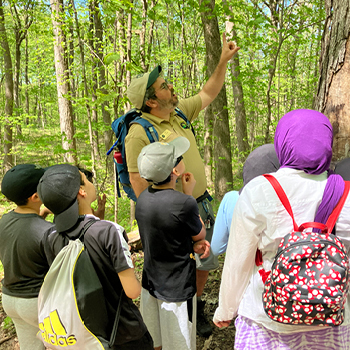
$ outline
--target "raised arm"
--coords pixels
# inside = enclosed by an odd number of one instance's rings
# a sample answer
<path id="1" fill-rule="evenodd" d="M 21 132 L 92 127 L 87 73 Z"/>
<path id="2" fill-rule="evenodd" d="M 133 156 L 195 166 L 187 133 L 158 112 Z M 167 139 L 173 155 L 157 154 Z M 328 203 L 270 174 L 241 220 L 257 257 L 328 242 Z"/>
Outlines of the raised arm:
<path id="1" fill-rule="evenodd" d="M 202 109 L 208 106 L 216 97 L 219 93 L 223 85 L 225 79 L 225 75 L 227 67 L 227 63 L 240 48 L 232 41 L 226 42 L 226 33 L 223 33 L 223 45 L 220 60 L 215 70 L 211 76 L 205 84 L 199 94 L 202 100 Z"/>

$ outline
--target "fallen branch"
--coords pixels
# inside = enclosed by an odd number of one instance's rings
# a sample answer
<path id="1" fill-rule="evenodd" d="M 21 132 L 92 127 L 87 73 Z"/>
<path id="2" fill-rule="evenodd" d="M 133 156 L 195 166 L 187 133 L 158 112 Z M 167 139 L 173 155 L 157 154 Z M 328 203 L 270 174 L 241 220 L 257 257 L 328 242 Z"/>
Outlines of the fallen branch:
<path id="1" fill-rule="evenodd" d="M 14 335 L 12 336 L 10 336 L 0 340 L 0 345 L 4 343 L 9 340 L 10 340 L 16 336 Z"/>

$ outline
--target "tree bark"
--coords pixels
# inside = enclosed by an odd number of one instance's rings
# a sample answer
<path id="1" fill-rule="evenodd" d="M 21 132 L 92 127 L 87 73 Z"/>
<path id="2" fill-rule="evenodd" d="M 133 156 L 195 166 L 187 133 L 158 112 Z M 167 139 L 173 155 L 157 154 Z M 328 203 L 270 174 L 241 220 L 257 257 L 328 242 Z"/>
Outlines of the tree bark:
<path id="1" fill-rule="evenodd" d="M 213 115 L 212 106 L 211 104 L 205 109 L 204 122 L 204 151 L 203 158 L 206 177 L 208 186 L 210 189 L 214 189 L 213 168 L 213 151 L 212 147 L 213 143 L 213 136 L 212 138 L 213 130 Z"/>
<path id="2" fill-rule="evenodd" d="M 333 160 L 336 161 L 344 157 L 350 157 L 350 143 L 349 139 L 350 133 L 350 112 L 349 108 L 350 96 L 350 11 L 349 0 L 326 0 L 326 12 L 327 16 L 323 34 L 320 61 L 320 69 L 317 93 L 314 108 L 325 114 L 330 120 L 332 124 L 334 137 L 333 146 Z"/>
<path id="3" fill-rule="evenodd" d="M 142 68 L 145 73 L 147 68 L 146 65 L 146 41 L 145 43 L 147 24 L 147 15 L 148 5 L 147 0 L 142 0 L 142 19 L 141 23 L 140 40 L 140 48 L 141 64 L 141 68 Z"/>
<path id="4" fill-rule="evenodd" d="M 132 45 L 131 47 L 132 31 L 132 19 L 133 9 L 131 8 L 130 7 L 128 15 L 127 28 L 126 38 L 127 38 L 126 48 L 127 46 L 126 55 L 126 62 L 129 63 L 131 62 L 131 51 Z M 135 218 L 135 202 L 132 200 L 130 200 L 130 225 L 132 228 Z M 130 70 L 127 70 L 126 75 L 126 86 L 130 86 L 129 85 L 131 81 L 131 74 Z M 127 109 L 130 109 L 130 105 L 128 103 L 127 105 Z M 133 1 L 131 0 L 131 5 Z"/>
<path id="5" fill-rule="evenodd" d="M 245 109 L 243 89 L 242 83 L 240 79 L 240 74 L 239 53 L 237 53 L 232 60 L 231 70 L 232 76 L 232 85 L 234 101 L 235 109 L 235 113 L 236 135 L 240 161 L 243 163 L 248 155 L 249 149 L 247 130 L 246 112 Z M 234 28 L 233 17 L 230 15 L 226 24 L 227 40 L 235 40 L 238 46 L 237 39 L 237 34 Z M 231 7 L 230 9 L 230 13 L 234 13 Z"/>
<path id="6" fill-rule="evenodd" d="M 271 90 L 273 85 L 273 81 L 276 73 L 277 61 L 283 41 L 282 33 L 283 25 L 283 9 L 284 3 L 279 3 L 279 0 L 269 0 L 268 6 L 270 10 L 270 18 L 272 26 L 271 35 L 273 43 L 271 46 L 270 67 L 268 73 L 268 86 L 266 96 L 268 114 L 267 115 L 267 121 L 265 131 L 265 143 L 270 143 L 270 128 L 272 116 L 272 106 L 273 102 L 271 96 Z"/>
<path id="7" fill-rule="evenodd" d="M 80 28 L 77 11 L 76 10 L 74 0 L 70 0 L 71 7 L 74 13 L 74 17 L 76 26 L 76 30 L 78 39 L 78 43 L 80 51 L 80 55 L 82 72 L 82 76 L 84 87 L 83 93 L 83 97 L 88 97 L 89 94 L 86 74 L 85 65 L 85 58 L 84 47 L 83 42 L 81 37 Z M 89 138 L 91 150 L 92 170 L 95 175 L 96 173 L 96 162 L 95 155 L 93 147 L 93 139 L 91 119 L 91 107 L 87 101 L 85 105 L 86 107 L 88 122 Z"/>
<path id="8" fill-rule="evenodd" d="M 30 18 L 30 14 L 33 6 L 33 1 L 28 1 L 24 6 L 23 10 L 24 18 L 24 23 L 23 25 L 17 7 L 16 3 L 10 3 L 10 8 L 14 25 L 15 39 L 15 50 L 14 89 L 14 95 L 15 113 L 17 117 L 17 131 L 20 136 L 22 133 L 20 119 L 20 81 L 21 59 L 21 45 L 23 41 L 27 36 L 27 32 L 33 21 L 33 18 Z"/>
<path id="9" fill-rule="evenodd" d="M 224 84 L 219 94 L 212 103 L 212 107 L 214 118 L 214 126 L 213 130 L 215 149 L 214 156 L 215 178 L 215 195 L 218 200 L 221 200 L 226 192 L 232 189 L 233 177 L 232 173 L 230 132 L 229 125 L 227 105 L 226 88 Z M 206 47 L 207 78 L 211 76 L 219 62 L 221 50 L 221 41 L 217 18 L 214 12 L 215 0 L 206 1 L 206 12 L 201 12 L 201 16 L 204 29 L 204 35 Z M 201 5 L 204 0 L 200 0 Z"/>
<path id="10" fill-rule="evenodd" d="M 107 95 L 108 93 L 107 85 L 106 72 L 105 67 L 103 63 L 103 35 L 104 31 L 99 8 L 99 2 L 97 2 L 96 5 L 94 16 L 96 43 L 95 47 L 98 58 L 97 64 L 98 64 L 99 85 L 99 89 L 102 94 Z M 101 103 L 101 107 L 103 122 L 105 126 L 104 137 L 105 153 L 109 150 L 112 145 L 113 137 L 113 133 L 111 129 L 111 118 L 109 110 L 109 103 L 105 101 Z M 106 159 L 107 165 L 107 171 L 110 176 L 114 175 L 113 174 L 113 167 L 112 158 L 110 157 Z"/>
<path id="11" fill-rule="evenodd" d="M 92 78 L 91 79 L 92 89 L 91 93 L 92 107 L 91 113 L 92 135 L 93 135 L 92 140 L 92 146 L 94 154 L 96 161 L 100 161 L 99 144 L 99 137 L 98 132 L 96 128 L 98 121 L 98 114 L 96 102 L 97 100 L 97 89 L 98 85 L 97 72 L 97 63 L 96 58 L 94 54 L 96 52 L 95 47 L 95 33 L 94 20 L 95 4 L 95 0 L 91 0 L 89 3 L 89 43 L 91 51 L 90 55 L 92 63 L 91 68 L 91 74 Z"/>
<path id="12" fill-rule="evenodd" d="M 12 61 L 7 36 L 5 25 L 5 21 L 3 7 L 3 0 L 0 0 L 0 38 L 3 55 L 4 62 L 5 86 L 5 114 L 4 137 L 4 162 L 3 164 L 5 172 L 9 170 L 13 166 L 12 145 L 12 128 L 13 106 L 14 101 L 13 90 L 14 90 L 13 83 L 13 74 Z"/>
<path id="13" fill-rule="evenodd" d="M 25 111 L 27 116 L 26 119 L 26 125 L 30 124 L 29 123 L 29 115 L 30 111 L 29 106 L 30 108 L 30 102 L 28 90 L 29 86 L 28 67 L 29 62 L 28 45 L 28 36 L 26 36 L 25 47 L 25 70 L 24 75 L 26 88 L 25 89 Z"/>
<path id="14" fill-rule="evenodd" d="M 76 147 L 76 141 L 74 137 L 74 127 L 72 109 L 72 105 L 70 99 L 70 86 L 67 61 L 65 55 L 65 49 L 67 46 L 66 40 L 63 28 L 64 28 L 64 9 L 63 0 L 50 0 L 52 14 L 51 14 L 54 36 L 55 37 L 54 50 L 55 65 L 57 85 L 58 102 L 58 106 L 60 118 L 60 124 L 62 136 L 62 148 L 67 151 L 64 155 L 64 161 L 67 162 L 77 164 Z"/>

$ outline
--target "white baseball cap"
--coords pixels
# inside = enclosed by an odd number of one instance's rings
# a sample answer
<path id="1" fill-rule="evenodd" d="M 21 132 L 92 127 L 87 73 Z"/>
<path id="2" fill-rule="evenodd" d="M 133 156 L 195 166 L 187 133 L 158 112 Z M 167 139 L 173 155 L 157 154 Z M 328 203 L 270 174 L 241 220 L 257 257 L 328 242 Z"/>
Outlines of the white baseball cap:
<path id="1" fill-rule="evenodd" d="M 177 162 L 177 159 L 185 153 L 190 148 L 190 143 L 188 139 L 184 137 L 178 137 L 169 143 L 163 142 L 157 142 L 151 143 L 142 149 L 138 157 L 138 167 L 140 176 L 145 179 L 156 183 L 162 182 L 170 175 Z"/>

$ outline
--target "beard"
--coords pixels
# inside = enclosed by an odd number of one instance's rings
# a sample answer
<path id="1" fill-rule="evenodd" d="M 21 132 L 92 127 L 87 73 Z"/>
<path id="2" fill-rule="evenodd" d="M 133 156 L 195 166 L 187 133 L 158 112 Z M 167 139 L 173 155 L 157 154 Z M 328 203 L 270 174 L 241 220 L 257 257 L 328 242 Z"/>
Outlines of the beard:
<path id="1" fill-rule="evenodd" d="M 177 107 L 179 103 L 178 99 L 176 95 L 174 95 L 174 90 L 171 90 L 172 97 L 170 99 L 164 100 L 159 100 L 158 98 L 158 101 L 160 109 L 164 110 L 165 109 L 175 109 L 175 107 Z"/>

